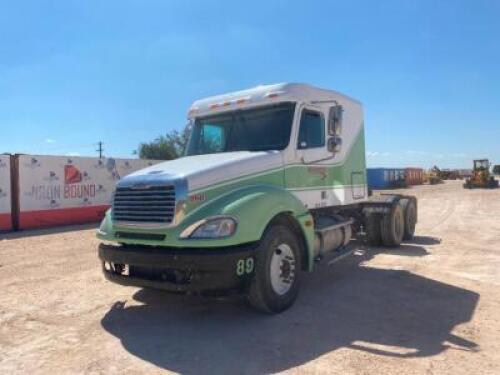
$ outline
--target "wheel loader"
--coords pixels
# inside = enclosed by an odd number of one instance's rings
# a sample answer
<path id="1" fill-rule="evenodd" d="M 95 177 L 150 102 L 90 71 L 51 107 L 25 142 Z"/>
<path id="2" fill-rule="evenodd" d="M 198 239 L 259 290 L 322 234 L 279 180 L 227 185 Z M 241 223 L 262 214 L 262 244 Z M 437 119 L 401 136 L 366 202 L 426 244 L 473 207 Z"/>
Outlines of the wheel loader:
<path id="1" fill-rule="evenodd" d="M 472 176 L 468 178 L 464 184 L 464 188 L 472 189 L 473 188 L 496 188 L 499 186 L 499 182 L 490 173 L 490 163 L 488 159 L 479 159 L 473 161 L 473 167 Z"/>
<path id="2" fill-rule="evenodd" d="M 443 182 L 441 175 L 441 170 L 436 166 L 433 167 L 433 168 L 425 172 L 424 173 L 424 183 L 429 183 L 427 184 L 433 185 L 438 184 Z"/>

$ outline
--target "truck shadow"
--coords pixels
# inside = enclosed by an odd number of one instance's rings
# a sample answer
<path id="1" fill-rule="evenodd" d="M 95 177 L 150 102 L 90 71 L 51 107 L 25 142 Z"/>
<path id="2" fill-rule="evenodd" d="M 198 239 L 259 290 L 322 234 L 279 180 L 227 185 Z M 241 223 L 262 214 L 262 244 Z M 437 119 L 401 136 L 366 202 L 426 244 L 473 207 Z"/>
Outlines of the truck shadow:
<path id="1" fill-rule="evenodd" d="M 440 244 L 441 242 L 440 238 L 425 236 L 416 236 L 410 241 L 403 242 L 400 246 L 396 247 L 382 247 L 384 246 L 373 247 L 369 250 L 372 255 L 381 254 L 386 254 L 403 256 L 420 257 L 425 256 L 430 254 L 428 250 L 423 246 L 430 246 Z M 362 244 L 360 247 L 367 248 L 368 245 Z"/>
<path id="2" fill-rule="evenodd" d="M 441 243 L 441 239 L 436 237 L 426 236 L 415 236 L 411 242 L 413 244 L 418 245 L 422 245 L 427 246 L 436 245 Z"/>
<path id="3" fill-rule="evenodd" d="M 126 302 L 116 302 L 103 318 L 101 323 L 104 329 L 121 340 L 125 349 L 135 356 L 168 370 L 183 373 L 268 373 L 282 371 L 298 366 L 340 348 L 349 348 L 386 356 L 405 358 L 431 356 L 446 350 L 452 345 L 456 348 L 469 351 L 478 350 L 476 344 L 451 333 L 454 327 L 471 320 L 479 298 L 477 293 L 416 275 L 406 271 L 370 268 L 362 265 L 368 254 L 352 257 L 332 266 L 320 264 L 314 273 L 304 275 L 301 293 L 296 303 L 290 310 L 275 316 L 262 315 L 249 308 L 242 298 L 224 301 L 209 298 L 176 296 L 150 290 L 139 290 L 133 297 L 136 302 L 128 306 Z"/>

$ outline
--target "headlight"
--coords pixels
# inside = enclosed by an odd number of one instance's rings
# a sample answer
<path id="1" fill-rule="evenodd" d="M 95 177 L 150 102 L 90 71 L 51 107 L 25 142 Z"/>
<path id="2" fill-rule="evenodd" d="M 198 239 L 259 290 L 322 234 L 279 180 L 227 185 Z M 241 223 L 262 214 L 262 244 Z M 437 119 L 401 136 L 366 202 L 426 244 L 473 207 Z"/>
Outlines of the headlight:
<path id="1" fill-rule="evenodd" d="M 218 216 L 199 221 L 186 228 L 181 234 L 179 238 L 184 239 L 189 238 L 196 239 L 207 239 L 224 238 L 233 235 L 238 224 L 234 218 L 226 216 Z"/>

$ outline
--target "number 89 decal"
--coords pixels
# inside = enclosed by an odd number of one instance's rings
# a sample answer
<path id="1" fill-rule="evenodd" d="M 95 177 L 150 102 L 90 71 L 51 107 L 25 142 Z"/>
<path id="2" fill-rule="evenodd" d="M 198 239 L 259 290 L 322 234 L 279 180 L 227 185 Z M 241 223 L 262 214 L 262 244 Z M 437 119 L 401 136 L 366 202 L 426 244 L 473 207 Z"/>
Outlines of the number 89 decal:
<path id="1" fill-rule="evenodd" d="M 252 273 L 254 269 L 254 259 L 251 257 L 247 258 L 238 260 L 236 264 L 236 272 L 237 276 L 243 276 L 243 275 Z"/>

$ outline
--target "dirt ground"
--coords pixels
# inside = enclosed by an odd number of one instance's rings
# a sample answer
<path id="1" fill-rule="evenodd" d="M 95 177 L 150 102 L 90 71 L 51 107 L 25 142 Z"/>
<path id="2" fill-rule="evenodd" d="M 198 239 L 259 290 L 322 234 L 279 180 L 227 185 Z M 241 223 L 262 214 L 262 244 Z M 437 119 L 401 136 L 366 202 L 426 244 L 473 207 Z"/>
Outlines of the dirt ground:
<path id="1" fill-rule="evenodd" d="M 104 280 L 97 257 L 94 229 L 89 226 L 1 235 L 0 246 L 0 373 L 94 374 L 175 372 L 197 374 L 272 373 L 276 372 L 358 374 L 500 374 L 500 190 L 463 190 L 459 181 L 452 181 L 442 185 L 416 187 L 408 190 L 419 197 L 419 220 L 416 239 L 398 249 L 362 248 L 357 255 L 331 265 L 321 264 L 313 274 L 304 274 L 302 289 L 295 306 L 281 315 L 267 316 L 255 312 L 241 299 L 218 300 L 198 297 L 184 297 L 114 285 Z"/>

